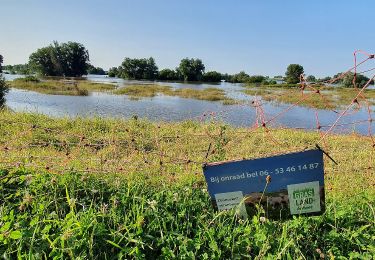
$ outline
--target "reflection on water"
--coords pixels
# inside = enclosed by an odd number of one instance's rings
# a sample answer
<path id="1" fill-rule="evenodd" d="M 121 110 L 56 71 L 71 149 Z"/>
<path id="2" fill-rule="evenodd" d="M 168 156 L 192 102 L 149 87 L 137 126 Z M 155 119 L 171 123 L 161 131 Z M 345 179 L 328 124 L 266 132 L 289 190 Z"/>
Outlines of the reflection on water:
<path id="1" fill-rule="evenodd" d="M 7 96 L 7 106 L 16 111 L 25 111 L 42 113 L 52 116 L 90 116 L 128 118 L 135 115 L 155 121 L 179 121 L 191 119 L 200 119 L 204 115 L 215 114 L 215 119 L 237 126 L 252 126 L 256 119 L 255 108 L 249 105 L 237 105 L 225 106 L 220 103 L 160 95 L 152 98 L 146 98 L 136 101 L 124 96 L 113 95 L 105 93 L 93 93 L 89 96 L 72 96 L 46 95 L 30 91 L 11 89 Z M 196 83 L 169 82 L 135 81 L 96 75 L 89 75 L 81 80 L 109 83 L 116 83 L 120 87 L 132 84 L 155 84 L 166 85 L 176 88 L 190 88 L 201 89 L 211 87 L 223 89 L 229 97 L 250 102 L 253 98 L 241 92 L 242 88 L 241 84 L 223 83 L 216 84 Z M 312 129 L 316 127 L 315 109 L 296 106 L 275 120 L 272 126 L 300 127 Z M 267 119 L 272 118 L 287 109 L 289 105 L 282 105 L 271 102 L 264 102 L 263 107 Z M 342 118 L 339 124 L 348 123 L 361 120 L 367 120 L 369 116 L 367 110 L 363 109 Z M 339 114 L 326 110 L 318 110 L 320 125 L 331 125 L 336 119 Z M 347 132 L 354 131 L 364 134 L 368 134 L 368 122 L 367 124 L 347 125 L 337 128 L 335 132 Z M 5 74 L 6 79 L 11 80 L 23 76 Z M 375 130 L 372 124 L 370 130 Z"/>
<path id="2" fill-rule="evenodd" d="M 235 105 L 227 106 L 223 105 L 219 102 L 213 102 L 166 96 L 158 96 L 151 98 L 146 98 L 136 101 L 130 99 L 126 96 L 113 95 L 104 93 L 94 93 L 89 96 L 71 96 L 49 95 L 42 94 L 30 91 L 11 89 L 7 96 L 7 106 L 16 111 L 21 111 L 36 112 L 59 117 L 68 116 L 72 117 L 79 116 L 83 116 L 94 117 L 92 116 L 123 118 L 129 118 L 135 115 L 155 121 L 179 121 L 191 119 L 199 119 L 205 114 L 215 113 L 216 119 L 236 126 L 250 126 L 254 124 L 256 115 L 255 108 L 248 105 Z M 315 110 L 303 107 L 295 107 L 272 122 L 272 126 L 285 126 L 294 128 L 299 127 L 312 129 L 316 127 Z M 267 102 L 263 104 L 266 118 L 270 119 L 277 115 L 286 109 L 289 105 L 279 105 Z M 333 123 L 339 115 L 331 111 L 323 110 L 318 110 L 319 120 L 321 125 L 328 125 Z M 355 121 L 368 119 L 368 112 L 364 109 L 342 119 L 340 123 L 349 123 Z M 355 131 L 364 134 L 368 133 L 368 124 L 362 124 L 360 125 L 347 125 L 338 129 L 338 132 L 346 132 Z M 250 97 L 246 98 L 250 101 Z"/>

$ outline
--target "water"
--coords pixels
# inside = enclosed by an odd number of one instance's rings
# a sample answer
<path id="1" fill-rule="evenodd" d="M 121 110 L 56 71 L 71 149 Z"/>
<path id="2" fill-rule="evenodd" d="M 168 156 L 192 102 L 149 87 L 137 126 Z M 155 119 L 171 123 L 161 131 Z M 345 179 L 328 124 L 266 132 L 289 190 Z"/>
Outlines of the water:
<path id="1" fill-rule="evenodd" d="M 176 88 L 193 88 L 200 89 L 210 87 L 224 88 L 228 96 L 247 101 L 248 105 L 223 105 L 219 102 L 213 102 L 160 95 L 152 98 L 144 98 L 138 101 L 132 100 L 126 96 L 114 95 L 106 93 L 93 93 L 89 96 L 71 96 L 47 95 L 25 90 L 11 89 L 6 97 L 8 107 L 15 111 L 22 111 L 35 112 L 58 117 L 73 117 L 80 116 L 91 117 L 98 116 L 102 117 L 129 118 L 136 115 L 154 121 L 179 121 L 191 119 L 196 120 L 211 118 L 211 114 L 215 115 L 215 119 L 236 126 L 252 126 L 256 118 L 256 109 L 249 104 L 253 98 L 241 93 L 241 84 L 221 83 L 216 85 L 141 81 L 132 81 L 89 75 L 88 80 L 100 82 L 114 82 L 121 87 L 130 84 L 154 84 L 167 85 Z M 316 127 L 315 109 L 297 106 L 273 121 L 269 126 L 284 126 L 294 128 L 307 128 L 312 129 Z M 264 102 L 263 107 L 267 121 L 287 109 L 289 105 L 282 105 L 271 102 Z M 330 125 L 336 120 L 338 114 L 328 110 L 317 110 L 319 119 L 321 125 Z M 368 134 L 368 122 L 367 124 L 347 125 L 337 128 L 336 132 L 348 132 L 355 131 L 362 134 Z M 343 117 L 339 124 L 368 119 L 367 110 L 363 109 L 348 116 Z M 371 130 L 375 130 L 374 126 L 372 126 Z M 4 75 L 9 79 L 9 75 Z"/>

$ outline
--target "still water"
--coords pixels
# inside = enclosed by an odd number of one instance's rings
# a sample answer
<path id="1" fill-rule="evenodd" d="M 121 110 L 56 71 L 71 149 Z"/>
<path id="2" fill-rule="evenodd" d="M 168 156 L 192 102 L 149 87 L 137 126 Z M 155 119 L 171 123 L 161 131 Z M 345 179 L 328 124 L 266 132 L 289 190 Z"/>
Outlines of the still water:
<path id="1" fill-rule="evenodd" d="M 136 116 L 154 121 L 168 121 L 199 120 L 213 117 L 204 115 L 215 115 L 215 119 L 236 126 L 252 126 L 256 119 L 256 109 L 249 104 L 254 98 L 240 92 L 242 88 L 240 84 L 223 83 L 217 84 L 200 84 L 134 81 L 98 76 L 88 76 L 87 80 L 100 82 L 115 83 L 121 86 L 132 84 L 153 84 L 168 85 L 174 88 L 195 88 L 200 89 L 210 87 L 224 88 L 228 96 L 247 101 L 248 105 L 223 105 L 219 102 L 214 102 L 166 96 L 162 95 L 150 98 L 144 98 L 140 100 L 132 100 L 126 96 L 114 95 L 107 93 L 93 93 L 88 96 L 71 96 L 47 95 L 25 90 L 11 89 L 6 97 L 7 101 L 6 105 L 14 111 L 22 111 L 35 112 L 58 117 L 67 117 L 85 116 L 92 117 L 97 116 L 101 117 L 128 118 Z M 283 126 L 295 128 L 316 128 L 316 110 L 298 106 L 293 108 L 272 122 L 272 126 Z M 263 102 L 266 119 L 270 119 L 287 109 L 289 105 L 270 102 Z M 331 125 L 336 119 L 339 114 L 328 110 L 317 110 L 319 120 L 321 125 Z M 346 133 L 354 131 L 363 134 L 368 134 L 368 123 L 366 124 L 359 124 L 347 125 L 337 128 L 335 132 Z M 342 118 L 339 124 L 368 119 L 368 112 L 364 109 Z M 375 126 L 371 126 L 371 130 L 375 130 Z M 9 75 L 4 75 L 10 80 Z M 18 76 L 12 75 L 12 79 Z"/>

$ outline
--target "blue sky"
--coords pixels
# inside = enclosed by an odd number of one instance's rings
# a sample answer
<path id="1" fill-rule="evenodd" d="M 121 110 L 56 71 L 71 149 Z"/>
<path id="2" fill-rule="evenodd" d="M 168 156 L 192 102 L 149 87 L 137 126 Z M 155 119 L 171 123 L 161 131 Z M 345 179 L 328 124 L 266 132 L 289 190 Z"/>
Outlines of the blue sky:
<path id="1" fill-rule="evenodd" d="M 374 53 L 375 41 L 373 10 L 375 10 L 375 1 L 350 1 L 346 0 L 326 1 L 321 0 L 307 1 L 274 0 L 262 1 L 251 1 L 191 0 L 187 1 L 155 0 L 114 1 L 110 0 L 66 0 L 62 1 L 40 0 L 0 0 L 1 23 L 0 32 L 0 52 L 5 58 L 5 64 L 25 63 L 32 52 L 40 47 L 46 46 L 54 40 L 61 42 L 76 41 L 84 44 L 89 51 L 91 62 L 106 69 L 120 64 L 124 57 L 154 57 L 160 69 L 165 68 L 175 68 L 183 57 L 201 58 L 206 66 L 206 70 L 217 70 L 221 72 L 235 73 L 244 70 L 250 74 L 276 75 L 283 74 L 288 64 L 298 63 L 303 65 L 306 73 L 321 76 L 331 75 L 350 67 L 353 61 L 352 52 L 358 48 Z"/>

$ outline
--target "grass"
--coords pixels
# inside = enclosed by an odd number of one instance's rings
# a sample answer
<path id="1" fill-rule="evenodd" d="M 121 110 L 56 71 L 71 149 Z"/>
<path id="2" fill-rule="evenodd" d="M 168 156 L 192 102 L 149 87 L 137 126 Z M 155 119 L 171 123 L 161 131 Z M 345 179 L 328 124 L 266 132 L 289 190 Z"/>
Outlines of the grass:
<path id="1" fill-rule="evenodd" d="M 130 85 L 123 88 L 119 88 L 112 93 L 119 95 L 127 95 L 134 98 L 153 97 L 159 94 L 168 94 L 173 92 L 172 88 L 168 86 L 153 85 L 149 84 L 151 85 Z"/>
<path id="2" fill-rule="evenodd" d="M 184 98 L 188 98 L 200 100 L 213 101 L 223 101 L 223 104 L 229 105 L 237 103 L 232 99 L 227 97 L 224 90 L 216 88 L 195 89 L 189 88 L 174 89 L 169 86 L 151 85 L 131 85 L 114 91 L 114 94 L 123 95 L 127 95 L 136 100 L 145 97 L 153 97 L 160 94 L 168 96 L 178 96 Z"/>
<path id="3" fill-rule="evenodd" d="M 0 202 L 0 253 L 5 259 L 24 258 L 170 259 L 174 258 L 189 259 L 283 259 L 354 258 L 371 259 L 374 254 L 375 219 L 374 206 L 375 197 L 374 158 L 375 153 L 368 138 L 353 134 L 345 136 L 337 135 L 330 136 L 326 149 L 340 165 L 336 166 L 329 160 L 325 160 L 325 171 L 327 210 L 322 216 L 310 217 L 295 217 L 287 221 L 268 220 L 261 222 L 258 215 L 243 221 L 238 219 L 233 212 L 216 212 L 212 209 L 201 169 L 201 162 L 259 157 L 298 147 L 313 146 L 319 139 L 318 133 L 293 130 L 275 130 L 271 132 L 281 145 L 272 145 L 263 130 L 250 131 L 244 128 L 234 128 L 217 123 L 201 123 L 189 121 L 177 123 L 153 123 L 141 120 L 83 119 L 56 119 L 34 114 L 4 112 L 0 112 Z M 207 153 L 210 142 L 213 148 Z"/>
<path id="4" fill-rule="evenodd" d="M 263 100 L 284 103 L 293 104 L 301 101 L 298 105 L 312 108 L 325 109 L 339 109 L 350 104 L 359 91 L 352 88 L 334 87 L 318 87 L 321 93 L 317 93 L 314 91 L 304 90 L 305 98 L 302 102 L 301 100 L 302 96 L 301 91 L 298 87 L 282 86 L 268 85 L 270 86 L 262 86 L 255 88 L 252 85 L 242 91 L 246 94 L 253 96 L 257 95 L 262 97 Z M 375 105 L 375 89 L 368 89 L 363 92 L 370 105 Z M 357 101 L 365 105 L 365 99 L 361 97 Z"/>
<path id="5" fill-rule="evenodd" d="M 116 86 L 111 84 L 98 83 L 82 81 L 74 81 L 52 80 L 43 80 L 43 81 L 33 78 L 21 78 L 8 82 L 11 87 L 19 89 L 24 89 L 34 91 L 45 94 L 56 95 L 88 96 L 91 91 L 108 91 L 112 90 L 116 88 Z"/>

